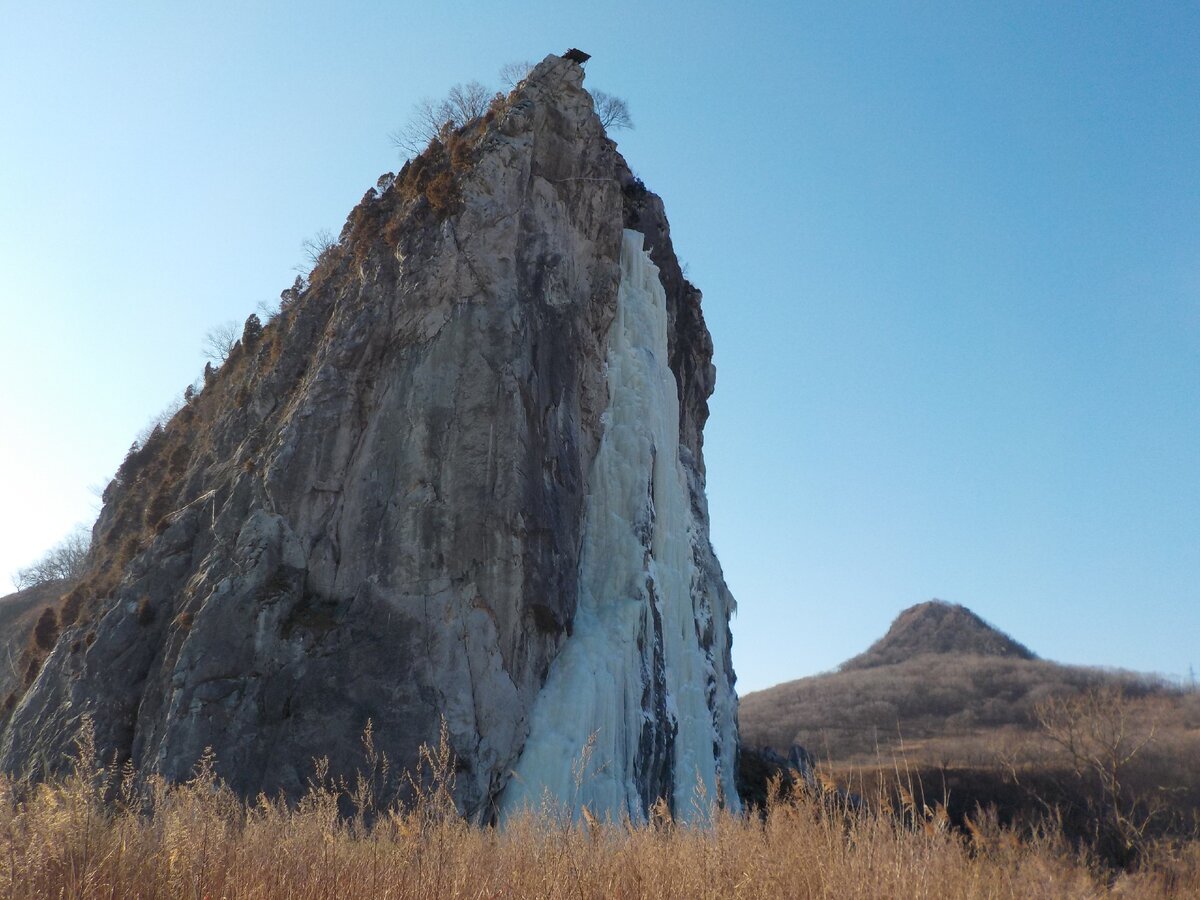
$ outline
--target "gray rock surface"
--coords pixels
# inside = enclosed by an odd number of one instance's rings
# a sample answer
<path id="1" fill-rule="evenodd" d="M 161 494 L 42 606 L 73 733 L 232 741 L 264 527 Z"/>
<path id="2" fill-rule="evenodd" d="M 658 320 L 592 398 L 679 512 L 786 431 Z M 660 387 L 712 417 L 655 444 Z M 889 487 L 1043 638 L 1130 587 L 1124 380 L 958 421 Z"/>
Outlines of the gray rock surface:
<path id="1" fill-rule="evenodd" d="M 441 153 L 454 160 L 449 204 L 416 176 L 424 157 L 366 196 L 303 289 L 262 333 L 238 348 L 197 397 L 121 469 L 97 523 L 91 576 L 81 588 L 85 612 L 62 636 L 5 724 L 0 751 L 5 768 L 39 773 L 61 767 L 84 714 L 93 718 L 100 750 L 173 779 L 185 778 L 207 746 L 215 750 L 219 773 L 241 793 L 302 791 L 316 757 L 329 756 L 333 772 L 350 773 L 361 765 L 359 737 L 368 719 L 395 772 L 415 765 L 418 745 L 435 742 L 443 716 L 459 766 L 455 793 L 463 812 L 487 818 L 525 741 L 528 713 L 555 655 L 570 637 L 575 608 L 580 530 L 606 402 L 605 341 L 615 306 L 622 227 L 643 231 L 669 297 L 671 367 L 679 384 L 681 452 L 704 527 L 703 589 L 730 600 L 707 538 L 702 433 L 715 376 L 698 293 L 680 274 L 661 201 L 637 182 L 598 122 L 578 64 L 550 56 L 484 121 L 468 125 Z M 702 638 L 721 651 L 732 690 L 727 617 Z M 715 723 L 722 740 L 736 742 L 736 721 Z"/>

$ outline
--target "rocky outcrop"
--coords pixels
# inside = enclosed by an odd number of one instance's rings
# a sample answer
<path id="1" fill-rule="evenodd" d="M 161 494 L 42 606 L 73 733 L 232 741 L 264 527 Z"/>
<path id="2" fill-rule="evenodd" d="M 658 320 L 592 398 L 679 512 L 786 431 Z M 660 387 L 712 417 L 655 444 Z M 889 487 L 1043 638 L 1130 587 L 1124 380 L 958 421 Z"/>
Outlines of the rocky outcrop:
<path id="1" fill-rule="evenodd" d="M 989 624 L 965 606 L 934 599 L 903 610 L 892 623 L 887 633 L 864 652 L 840 665 L 842 671 L 870 668 L 901 663 L 926 655 L 967 655 L 1031 660 L 1036 657 L 1029 649 Z"/>
<path id="2" fill-rule="evenodd" d="M 250 327 L 230 358 L 180 413 L 123 464 L 95 529 L 92 572 L 68 599 L 73 619 L 9 718 L 0 749 L 7 769 L 39 771 L 61 764 L 84 715 L 92 717 L 100 750 L 174 779 L 185 777 L 206 747 L 213 747 L 221 775 L 241 793 L 302 790 L 314 757 L 329 756 L 334 772 L 360 766 L 358 737 L 368 720 L 396 770 L 415 765 L 418 745 L 434 742 L 443 718 L 459 763 L 455 792 L 463 812 L 488 819 L 525 747 L 534 703 L 574 629 L 579 601 L 581 543 L 609 398 L 608 345 L 617 305 L 624 228 L 642 232 L 666 296 L 667 356 L 677 392 L 678 454 L 696 532 L 691 538 L 694 593 L 707 599 L 688 632 L 707 665 L 706 702 L 711 721 L 706 767 L 730 785 L 737 734 L 727 627 L 732 604 L 708 540 L 701 436 L 715 375 L 698 292 L 680 274 L 661 201 L 634 178 L 595 116 L 579 64 L 550 56 L 507 98 L 367 193 L 334 246 L 261 333 Z M 653 724 L 645 753 L 670 754 L 670 698 L 659 696 L 646 714 Z M 673 794 L 672 772 L 636 759 L 642 801 Z"/>

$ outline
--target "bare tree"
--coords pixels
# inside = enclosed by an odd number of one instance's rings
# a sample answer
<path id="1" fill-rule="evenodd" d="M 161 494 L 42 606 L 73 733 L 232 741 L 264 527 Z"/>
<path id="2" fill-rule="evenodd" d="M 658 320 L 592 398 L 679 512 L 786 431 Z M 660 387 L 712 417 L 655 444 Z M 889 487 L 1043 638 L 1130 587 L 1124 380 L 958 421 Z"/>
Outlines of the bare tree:
<path id="1" fill-rule="evenodd" d="M 466 84 L 455 84 L 450 90 L 446 98 L 438 102 L 426 98 L 416 104 L 408 122 L 390 135 L 392 142 L 409 157 L 419 155 L 433 139 L 440 137 L 449 129 L 460 127 L 473 119 L 484 115 L 487 111 L 492 95 L 486 87 L 478 82 L 473 81 Z"/>
<path id="2" fill-rule="evenodd" d="M 238 338 L 238 327 L 235 321 L 230 320 L 212 328 L 206 333 L 202 346 L 203 354 L 206 358 L 214 362 L 219 366 L 227 359 Z"/>
<path id="3" fill-rule="evenodd" d="M 630 129 L 634 127 L 627 103 L 623 99 L 598 90 L 591 91 L 596 112 L 605 130 L 620 129 Z"/>
<path id="4" fill-rule="evenodd" d="M 446 121 L 439 113 L 438 105 L 426 98 L 415 104 L 407 122 L 389 135 L 392 142 L 408 157 L 414 157 L 420 154 L 431 141 L 437 137 Z"/>
<path id="5" fill-rule="evenodd" d="M 90 531 L 82 526 L 78 526 L 68 536 L 46 553 L 43 557 L 26 568 L 20 569 L 11 577 L 15 587 L 20 590 L 52 582 L 69 582 L 77 579 L 82 575 L 90 547 L 91 537 Z"/>
<path id="6" fill-rule="evenodd" d="M 449 120 L 453 122 L 456 127 L 460 127 L 473 119 L 481 117 L 487 112 L 493 94 L 484 86 L 475 80 L 466 84 L 456 84 L 450 89 L 445 104 L 450 112 Z"/>
<path id="7" fill-rule="evenodd" d="M 1093 813 L 1098 839 L 1104 837 L 1116 845 L 1117 857 L 1135 855 L 1141 848 L 1148 827 L 1156 811 L 1148 798 L 1131 789 L 1127 781 L 1131 764 L 1155 738 L 1158 723 L 1139 721 L 1131 702 L 1120 687 L 1101 686 L 1073 696 L 1054 696 L 1035 707 L 1035 718 L 1043 733 L 1059 751 L 1077 781 L 1097 785 L 1100 796 Z"/>
<path id="8" fill-rule="evenodd" d="M 527 60 L 510 62 L 503 65 L 498 73 L 502 84 L 511 90 L 530 73 L 535 64 Z"/>
<path id="9" fill-rule="evenodd" d="M 115 476 L 108 476 L 88 485 L 88 490 L 94 499 L 90 505 L 94 514 L 98 516 L 106 499 L 109 487 L 113 484 Z"/>
<path id="10" fill-rule="evenodd" d="M 260 319 L 265 323 L 271 322 L 278 314 L 280 310 L 280 301 L 271 302 L 266 300 L 259 300 L 256 305 L 256 309 L 260 315 Z"/>
<path id="11" fill-rule="evenodd" d="M 1165 776 L 1147 750 L 1155 741 L 1163 706 L 1146 696 L 1135 700 L 1121 685 L 1094 684 L 1080 691 L 1056 694 L 1036 704 L 1032 716 L 1044 744 L 1026 744 L 1025 750 L 1000 756 L 1009 778 L 1044 809 L 1047 816 L 1060 822 L 1073 821 L 1072 829 L 1088 840 L 1091 849 L 1109 864 L 1125 868 L 1136 862 L 1145 850 L 1155 828 L 1173 815 L 1165 799 L 1175 789 L 1160 780 Z"/>
<path id="12" fill-rule="evenodd" d="M 310 271 L 324 260 L 327 254 L 337 246 L 337 241 L 328 229 L 321 229 L 312 237 L 302 241 L 302 248 Z M 303 268 L 303 263 L 297 267 L 298 271 Z"/>

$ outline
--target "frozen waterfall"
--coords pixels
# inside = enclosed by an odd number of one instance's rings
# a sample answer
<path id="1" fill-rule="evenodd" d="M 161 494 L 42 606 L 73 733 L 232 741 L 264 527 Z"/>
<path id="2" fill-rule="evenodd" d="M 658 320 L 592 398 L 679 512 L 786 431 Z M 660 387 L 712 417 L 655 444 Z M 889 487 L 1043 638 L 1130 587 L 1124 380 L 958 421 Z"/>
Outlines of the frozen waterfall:
<path id="1" fill-rule="evenodd" d="M 666 297 L 656 267 L 643 247 L 643 234 L 624 230 L 617 308 L 608 341 L 607 374 L 609 405 L 602 419 L 603 433 L 591 474 L 580 560 L 578 602 L 573 631 L 554 661 L 532 711 L 529 736 L 501 800 L 502 815 L 548 802 L 577 814 L 584 804 L 595 816 L 643 820 L 648 805 L 664 794 L 679 819 L 696 819 L 722 796 L 726 804 L 738 804 L 733 781 L 736 700 L 721 661 L 728 641 L 724 626 L 728 616 L 701 563 L 708 545 L 694 518 L 687 471 L 680 457 L 678 388 L 668 362 Z"/>

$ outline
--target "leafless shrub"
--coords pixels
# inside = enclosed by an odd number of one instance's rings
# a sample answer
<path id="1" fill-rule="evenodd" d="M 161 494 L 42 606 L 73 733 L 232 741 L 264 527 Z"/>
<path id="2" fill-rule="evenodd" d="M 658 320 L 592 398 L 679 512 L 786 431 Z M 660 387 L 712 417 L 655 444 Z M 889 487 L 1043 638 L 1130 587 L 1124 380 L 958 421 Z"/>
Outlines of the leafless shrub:
<path id="1" fill-rule="evenodd" d="M 408 157 L 416 157 L 434 140 L 452 129 L 461 127 L 471 120 L 486 114 L 492 98 L 491 92 L 479 82 L 473 81 L 466 84 L 457 84 L 452 87 L 445 98 L 438 102 L 425 98 L 415 105 L 408 121 L 389 136 L 393 143 Z"/>
<path id="2" fill-rule="evenodd" d="M 502 84 L 510 90 L 516 87 L 530 72 L 534 67 L 534 63 L 527 60 L 509 62 L 503 65 L 499 71 L 499 77 Z"/>
<path id="3" fill-rule="evenodd" d="M 281 300 L 273 302 L 265 300 L 261 300 L 257 303 L 255 308 L 260 317 L 260 320 L 265 324 L 269 324 L 279 313 L 281 304 Z"/>
<path id="4" fill-rule="evenodd" d="M 212 328 L 206 333 L 202 346 L 204 356 L 219 366 L 227 359 L 238 338 L 238 327 L 236 321 L 230 320 Z"/>
<path id="5" fill-rule="evenodd" d="M 1094 840 L 1118 861 L 1132 861 L 1144 848 L 1149 827 L 1157 811 L 1154 799 L 1131 787 L 1129 776 L 1137 759 L 1155 739 L 1158 728 L 1157 721 L 1145 721 L 1121 687 L 1104 685 L 1077 694 L 1052 697 L 1036 706 L 1035 716 L 1043 734 L 1057 750 L 1075 784 L 1076 792 L 1087 804 L 1096 829 Z"/>
<path id="6" fill-rule="evenodd" d="M 308 270 L 314 269 L 328 258 L 329 254 L 337 247 L 337 241 L 329 230 L 321 229 L 313 236 L 302 241 L 302 248 Z M 297 267 L 297 271 L 304 271 L 303 264 Z"/>
<path id="7" fill-rule="evenodd" d="M 634 127 L 627 102 L 623 99 L 599 90 L 595 90 L 591 92 L 596 112 L 600 119 L 601 123 L 606 130 L 623 129 L 630 129 Z"/>
<path id="8" fill-rule="evenodd" d="M 465 84 L 456 84 L 450 90 L 444 105 L 450 112 L 449 120 L 454 122 L 456 127 L 460 127 L 473 119 L 483 116 L 487 111 L 493 93 L 476 80 Z"/>
<path id="9" fill-rule="evenodd" d="M 19 591 L 38 585 L 59 581 L 67 583 L 76 580 L 83 574 L 91 541 L 90 531 L 82 526 L 77 526 L 71 533 L 36 562 L 25 568 L 18 570 L 12 577 L 13 584 Z"/>
<path id="10" fill-rule="evenodd" d="M 415 104 L 407 122 L 389 135 L 390 141 L 407 157 L 416 157 L 441 131 L 447 120 L 439 114 L 439 105 L 426 97 Z"/>

